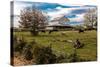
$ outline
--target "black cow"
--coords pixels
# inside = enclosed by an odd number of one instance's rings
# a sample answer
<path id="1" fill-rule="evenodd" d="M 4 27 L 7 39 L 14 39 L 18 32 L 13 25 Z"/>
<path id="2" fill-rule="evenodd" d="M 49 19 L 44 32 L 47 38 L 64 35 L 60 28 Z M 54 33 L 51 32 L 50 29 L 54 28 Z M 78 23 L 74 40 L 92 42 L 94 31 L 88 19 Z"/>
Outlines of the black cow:
<path id="1" fill-rule="evenodd" d="M 41 32 L 45 33 L 47 31 L 43 30 Z"/>
<path id="2" fill-rule="evenodd" d="M 54 31 L 52 30 L 50 30 L 49 33 L 50 34 Z"/>
<path id="3" fill-rule="evenodd" d="M 78 32 L 81 33 L 83 32 L 84 34 L 84 30 L 83 29 L 79 29 Z"/>

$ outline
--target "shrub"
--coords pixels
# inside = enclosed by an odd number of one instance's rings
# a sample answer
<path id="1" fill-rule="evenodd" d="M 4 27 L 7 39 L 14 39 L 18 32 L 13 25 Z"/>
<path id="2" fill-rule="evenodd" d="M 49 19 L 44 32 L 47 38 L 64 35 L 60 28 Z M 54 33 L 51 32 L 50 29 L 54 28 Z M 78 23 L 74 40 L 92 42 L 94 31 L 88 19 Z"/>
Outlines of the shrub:
<path id="1" fill-rule="evenodd" d="M 56 56 L 57 55 L 53 53 L 52 46 L 51 45 L 46 47 L 44 46 L 39 45 L 34 41 L 36 40 L 33 40 L 29 43 L 28 44 L 26 40 L 25 42 L 25 39 L 21 37 L 22 38 L 15 37 L 14 40 L 14 50 L 16 54 L 16 52 L 19 53 L 18 56 L 20 55 L 21 58 L 21 55 L 23 59 L 28 61 L 35 60 L 35 63 L 38 64 L 49 64 L 56 63 L 60 63 L 64 62 L 65 58 L 65 56 L 64 55 Z M 72 58 L 71 62 L 73 60 Z M 33 62 L 34 64 L 34 61 Z"/>
<path id="2" fill-rule="evenodd" d="M 65 62 L 66 59 L 64 55 L 59 55 L 61 56 L 58 56 L 56 61 L 57 63 L 61 63 Z"/>
<path id="3" fill-rule="evenodd" d="M 27 60 L 29 60 L 33 59 L 33 45 L 37 43 L 33 40 L 31 43 L 27 43 L 23 37 L 20 37 L 14 36 L 13 41 L 14 45 L 13 43 L 14 47 L 13 50 L 14 48 L 14 52 L 16 52 L 20 54 L 22 56 Z"/>
<path id="4" fill-rule="evenodd" d="M 17 35 L 14 39 L 14 45 L 13 43 L 14 47 L 14 51 L 17 52 L 22 53 L 22 51 L 26 44 L 27 44 L 23 37 L 18 38 Z"/>
<path id="5" fill-rule="evenodd" d="M 34 54 L 36 59 L 36 63 L 39 64 L 45 64 L 56 63 L 56 55 L 52 53 L 54 52 L 52 51 L 51 47 L 36 47 L 34 50 Z"/>
<path id="6" fill-rule="evenodd" d="M 79 58 L 77 54 L 75 47 L 74 50 L 72 54 L 70 54 L 69 58 L 69 62 L 78 62 L 79 60 Z"/>
<path id="7" fill-rule="evenodd" d="M 30 45 L 27 44 L 23 49 L 23 55 L 26 60 L 32 60 L 33 58 L 33 49 L 32 51 L 33 47 L 31 43 Z"/>

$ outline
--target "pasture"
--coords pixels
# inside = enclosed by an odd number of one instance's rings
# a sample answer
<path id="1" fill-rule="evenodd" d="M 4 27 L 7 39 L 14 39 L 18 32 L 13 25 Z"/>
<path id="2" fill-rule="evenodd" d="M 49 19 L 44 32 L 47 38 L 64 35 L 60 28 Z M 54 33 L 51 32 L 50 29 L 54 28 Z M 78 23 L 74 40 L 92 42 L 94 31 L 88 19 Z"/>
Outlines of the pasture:
<path id="1" fill-rule="evenodd" d="M 23 36 L 25 40 L 25 42 L 26 40 L 28 44 L 29 43 L 33 40 L 35 40 L 38 46 L 49 46 L 51 43 L 52 47 L 51 45 L 53 52 L 54 53 L 58 56 L 62 54 L 65 56 L 66 56 L 66 59 L 72 52 L 73 54 L 74 50 L 73 46 L 71 42 L 66 42 L 69 41 L 76 41 L 74 40 L 79 39 L 81 43 L 84 43 L 84 46 L 82 48 L 76 49 L 77 53 L 77 54 L 80 58 L 85 60 L 86 61 L 96 61 L 97 59 L 97 34 L 96 32 L 98 31 L 92 30 L 90 31 L 86 31 L 83 33 L 78 33 L 78 31 L 61 31 L 53 32 L 50 34 L 47 33 L 49 32 L 42 33 L 44 32 L 39 32 L 39 35 L 37 36 L 32 36 L 30 32 L 14 32 L 14 35 L 19 36 L 17 37 Z M 65 58 L 63 62 L 65 63 L 68 62 Z M 64 32 L 64 34 L 61 33 Z"/>

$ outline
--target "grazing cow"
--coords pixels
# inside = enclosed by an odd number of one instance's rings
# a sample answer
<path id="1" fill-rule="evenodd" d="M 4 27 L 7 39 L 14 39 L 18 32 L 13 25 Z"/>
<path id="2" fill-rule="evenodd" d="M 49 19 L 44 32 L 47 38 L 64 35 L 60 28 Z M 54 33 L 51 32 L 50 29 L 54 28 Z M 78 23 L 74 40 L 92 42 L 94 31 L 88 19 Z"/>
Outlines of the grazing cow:
<path id="1" fill-rule="evenodd" d="M 78 33 L 82 33 L 83 32 L 84 34 L 84 30 L 82 29 L 77 30 L 80 32 Z"/>
<path id="2" fill-rule="evenodd" d="M 47 31 L 43 30 L 41 32 L 45 33 Z"/>
<path id="3" fill-rule="evenodd" d="M 54 31 L 52 30 L 50 30 L 49 33 L 50 34 Z"/>

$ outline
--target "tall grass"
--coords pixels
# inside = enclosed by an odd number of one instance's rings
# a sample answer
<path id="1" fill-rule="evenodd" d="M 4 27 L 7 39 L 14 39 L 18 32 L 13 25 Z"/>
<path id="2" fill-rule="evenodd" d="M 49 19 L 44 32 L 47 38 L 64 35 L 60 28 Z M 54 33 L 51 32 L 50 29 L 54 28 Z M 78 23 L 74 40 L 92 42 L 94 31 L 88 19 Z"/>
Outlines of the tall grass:
<path id="1" fill-rule="evenodd" d="M 30 32 L 14 32 L 14 35 L 20 37 L 20 36 L 24 36 L 24 40 L 25 39 L 27 43 L 31 43 L 33 39 L 34 40 L 35 40 L 37 46 L 42 47 L 40 46 L 46 47 L 50 46 L 51 43 L 52 45 L 52 53 L 59 57 L 59 56 L 63 55 L 65 59 L 66 60 L 60 61 L 66 63 L 66 62 L 70 62 L 71 61 L 67 59 L 69 58 L 67 57 L 72 56 L 72 58 L 76 56 L 77 55 L 73 54 L 73 48 L 74 50 L 72 43 L 67 42 L 63 42 L 63 40 L 69 40 L 76 41 L 74 40 L 79 39 L 83 44 L 84 42 L 84 47 L 79 49 L 76 49 L 78 58 L 82 60 L 80 61 L 96 61 L 97 59 L 97 35 L 96 31 L 92 30 L 93 31 L 86 31 L 83 33 L 78 33 L 78 31 L 64 31 L 54 32 L 50 34 L 47 33 L 49 32 L 43 33 L 40 32 L 38 36 L 32 36 Z M 62 32 L 66 32 L 66 37 L 65 35 L 61 35 Z M 72 54 L 74 55 L 71 55 Z"/>

